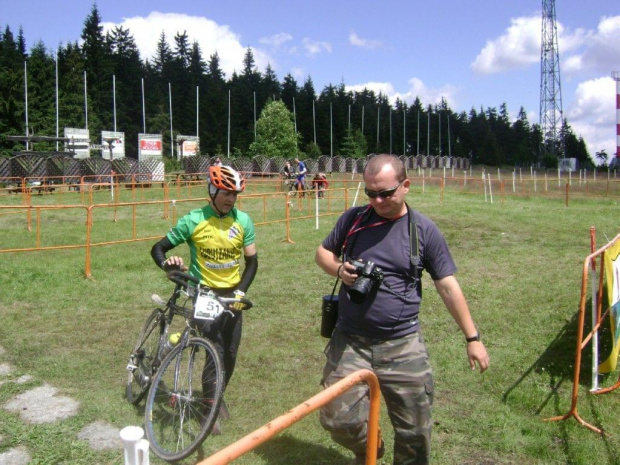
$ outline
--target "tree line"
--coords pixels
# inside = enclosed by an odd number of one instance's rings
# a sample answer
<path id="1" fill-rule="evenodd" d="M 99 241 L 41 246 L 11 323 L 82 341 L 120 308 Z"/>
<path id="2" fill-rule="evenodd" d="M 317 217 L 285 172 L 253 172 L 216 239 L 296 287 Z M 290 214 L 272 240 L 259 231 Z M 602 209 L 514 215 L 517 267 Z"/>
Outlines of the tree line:
<path id="1" fill-rule="evenodd" d="M 163 155 L 170 156 L 171 123 L 174 140 L 178 134 L 200 136 L 200 152 L 205 155 L 251 155 L 251 144 L 255 141 L 257 120 L 266 104 L 273 99 L 283 102 L 291 113 L 299 136 L 298 157 L 309 158 L 327 155 L 358 157 L 371 153 L 419 154 L 467 157 L 475 164 L 526 166 L 541 162 L 549 168 L 557 166 L 557 159 L 541 159 L 543 136 L 539 125 L 530 123 L 522 106 L 515 121 L 510 122 L 507 104 L 455 113 L 444 99 L 440 104 L 423 104 L 418 97 L 410 104 L 398 98 L 391 105 L 387 96 L 370 90 L 349 91 L 343 83 L 326 85 L 318 94 L 310 76 L 301 84 L 289 73 L 280 81 L 269 64 L 263 72 L 257 69 L 251 47 L 246 50 L 241 71 L 225 78 L 217 51 L 204 60 L 198 41 L 190 43 L 186 32 L 177 32 L 171 48 L 164 32 L 160 34 L 155 55 L 145 59 L 141 57 L 131 32 L 119 26 L 104 35 L 99 12 L 95 3 L 84 22 L 81 40 L 64 44 L 51 52 L 41 40 L 34 44 L 28 53 L 23 29 L 15 35 L 8 24 L 0 33 L 0 156 L 9 156 L 24 148 L 24 144 L 7 139 L 6 135 L 24 135 L 27 110 L 29 133 L 55 137 L 57 124 L 62 138 L 63 127 L 89 128 L 92 143 L 98 143 L 101 130 L 112 130 L 115 120 L 117 129 L 125 132 L 125 156 L 137 158 L 138 133 L 162 133 L 164 143 Z M 565 119 L 561 132 L 563 143 L 558 155 L 579 159 L 581 168 L 591 166 L 592 161 L 582 138 L 576 136 Z M 39 142 L 34 145 L 35 150 L 55 150 L 55 143 Z"/>

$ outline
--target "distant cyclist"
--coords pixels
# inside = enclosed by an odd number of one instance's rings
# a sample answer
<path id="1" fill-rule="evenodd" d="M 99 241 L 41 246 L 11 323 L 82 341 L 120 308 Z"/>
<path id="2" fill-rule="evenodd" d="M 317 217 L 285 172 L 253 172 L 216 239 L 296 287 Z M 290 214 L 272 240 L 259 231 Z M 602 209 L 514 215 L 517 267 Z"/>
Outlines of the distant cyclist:
<path id="1" fill-rule="evenodd" d="M 284 164 L 283 171 L 283 175 L 285 179 L 292 179 L 294 176 L 294 171 L 289 161 L 287 159 Z"/>
<path id="2" fill-rule="evenodd" d="M 244 296 L 256 275 L 258 263 L 253 222 L 248 214 L 239 210 L 234 207 L 238 194 L 245 189 L 245 181 L 238 172 L 227 166 L 210 166 L 209 171 L 208 189 L 211 202 L 202 208 L 194 210 L 178 220 L 170 232 L 152 247 L 151 255 L 157 265 L 166 271 L 175 268 L 186 269 L 182 256 L 172 255 L 166 258 L 166 253 L 183 243 L 187 243 L 190 251 L 189 273 L 211 288 L 219 295 Z M 203 334 L 215 343 L 224 363 L 226 387 L 231 379 L 234 369 L 242 331 L 242 312 L 233 312 L 234 316 L 223 319 L 221 324 L 213 325 L 208 320 L 201 328 Z M 240 260 L 243 253 L 245 263 L 244 272 L 240 272 Z M 224 403 L 220 414 L 223 418 L 228 416 L 226 407 Z M 217 434 L 219 427 L 217 423 L 212 433 Z"/>
<path id="3" fill-rule="evenodd" d="M 296 190 L 303 194 L 305 187 L 305 177 L 307 173 L 307 169 L 305 164 L 297 158 L 295 158 L 295 162 L 297 165 L 297 171 L 295 185 Z"/>

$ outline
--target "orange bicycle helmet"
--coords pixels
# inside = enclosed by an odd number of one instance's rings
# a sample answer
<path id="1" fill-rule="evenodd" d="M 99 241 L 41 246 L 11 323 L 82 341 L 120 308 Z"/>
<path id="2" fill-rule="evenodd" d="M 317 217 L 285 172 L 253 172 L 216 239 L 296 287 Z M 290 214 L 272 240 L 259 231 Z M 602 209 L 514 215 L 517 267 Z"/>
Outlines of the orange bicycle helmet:
<path id="1" fill-rule="evenodd" d="M 237 171 L 228 166 L 211 166 L 209 169 L 209 184 L 217 189 L 220 189 L 228 191 L 241 192 L 245 189 L 245 181 Z"/>

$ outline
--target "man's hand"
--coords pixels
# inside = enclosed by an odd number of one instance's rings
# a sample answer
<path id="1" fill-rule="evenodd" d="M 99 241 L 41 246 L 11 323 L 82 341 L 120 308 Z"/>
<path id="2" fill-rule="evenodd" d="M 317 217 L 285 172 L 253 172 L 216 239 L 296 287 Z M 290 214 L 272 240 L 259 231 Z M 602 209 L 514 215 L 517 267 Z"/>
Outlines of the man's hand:
<path id="1" fill-rule="evenodd" d="M 173 269 L 177 269 L 181 271 L 187 271 L 188 267 L 184 265 L 183 258 L 178 256 L 171 256 L 162 262 L 162 269 L 165 271 L 169 271 Z"/>
<path id="2" fill-rule="evenodd" d="M 484 345 L 481 341 L 475 341 L 467 344 L 467 351 L 469 363 L 472 370 L 476 370 L 476 363 L 478 364 L 481 373 L 487 370 L 490 364 L 490 359 L 488 354 Z"/>

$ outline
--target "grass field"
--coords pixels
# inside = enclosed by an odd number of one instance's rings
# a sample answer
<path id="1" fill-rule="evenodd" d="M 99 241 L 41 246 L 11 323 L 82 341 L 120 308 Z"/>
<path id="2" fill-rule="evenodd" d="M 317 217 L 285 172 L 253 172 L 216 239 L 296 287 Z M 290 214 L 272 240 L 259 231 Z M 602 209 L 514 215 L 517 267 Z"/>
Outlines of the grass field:
<path id="1" fill-rule="evenodd" d="M 582 265 L 590 249 L 589 228 L 596 226 L 599 247 L 618 234 L 618 199 L 572 199 L 569 208 L 559 198 L 509 197 L 503 202 L 486 203 L 483 196 L 446 194 L 442 204 L 435 192 L 422 194 L 418 188 L 407 199 L 411 206 L 434 219 L 445 234 L 459 268 L 458 277 L 491 357 L 491 368 L 483 375 L 469 371 L 463 338 L 425 275 L 421 323 L 427 341 L 436 380 L 432 458 L 434 464 L 620 464 L 619 418 L 620 392 L 597 397 L 589 394 L 589 349 L 585 353 L 578 409 L 584 419 L 612 433 L 609 437 L 597 435 L 572 419 L 550 423 L 541 420 L 568 412 L 570 404 Z M 119 427 L 143 424 L 143 407 L 134 408 L 123 399 L 126 361 L 142 323 L 151 309 L 150 294 L 168 295 L 173 286 L 153 264 L 149 254 L 152 241 L 94 248 L 91 280 L 83 277 L 84 250 L 70 250 L 0 254 L 0 345 L 7 350 L 3 357 L 18 373 L 34 376 L 27 384 L 0 384 L 0 406 L 19 393 L 47 382 L 81 403 L 77 417 L 47 425 L 26 425 L 14 414 L 0 408 L 0 452 L 20 444 L 29 450 L 34 463 L 121 464 L 123 451 L 95 452 L 76 436 L 83 427 L 97 420 Z M 313 219 L 293 221 L 290 231 L 294 243 L 286 243 L 282 223 L 256 227 L 260 271 L 248 294 L 256 306 L 245 315 L 244 332 L 237 369 L 225 396 L 233 417 L 223 424 L 224 435 L 207 439 L 202 450 L 183 463 L 194 463 L 273 419 L 318 392 L 326 340 L 319 336 L 321 295 L 329 293 L 334 282 L 314 264 L 314 250 L 335 223 L 336 216 L 322 218 L 317 230 Z M 235 463 L 244 464 L 346 464 L 351 455 L 333 443 L 314 414 Z M 168 226 L 157 213 L 140 219 L 140 230 L 158 230 L 163 234 Z M 10 220 L 3 218 L 2 241 L 15 241 L 14 234 L 29 235 L 23 224 L 9 226 Z M 381 463 L 391 463 L 391 427 L 383 410 L 380 419 L 389 448 Z M 263 215 L 260 204 L 244 203 L 253 216 Z M 619 374 L 613 373 L 601 383 L 611 386 Z"/>

